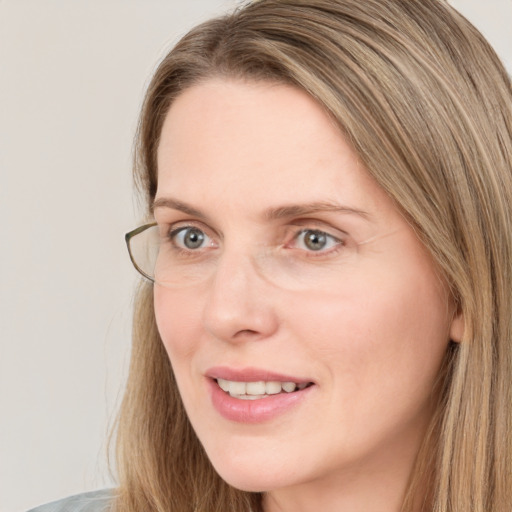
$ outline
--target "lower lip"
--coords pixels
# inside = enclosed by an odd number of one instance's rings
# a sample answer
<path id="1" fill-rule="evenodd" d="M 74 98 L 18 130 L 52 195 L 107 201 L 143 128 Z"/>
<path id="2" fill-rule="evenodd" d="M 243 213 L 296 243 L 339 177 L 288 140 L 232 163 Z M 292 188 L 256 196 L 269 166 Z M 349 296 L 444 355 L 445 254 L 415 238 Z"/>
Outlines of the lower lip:
<path id="1" fill-rule="evenodd" d="M 210 388 L 213 406 L 223 417 L 231 421 L 242 423 L 258 423 L 268 421 L 288 411 L 292 408 L 300 404 L 310 393 L 314 386 L 310 386 L 304 389 L 290 393 L 281 393 L 254 400 L 245 400 L 232 397 L 218 386 L 215 380 L 209 379 Z"/>

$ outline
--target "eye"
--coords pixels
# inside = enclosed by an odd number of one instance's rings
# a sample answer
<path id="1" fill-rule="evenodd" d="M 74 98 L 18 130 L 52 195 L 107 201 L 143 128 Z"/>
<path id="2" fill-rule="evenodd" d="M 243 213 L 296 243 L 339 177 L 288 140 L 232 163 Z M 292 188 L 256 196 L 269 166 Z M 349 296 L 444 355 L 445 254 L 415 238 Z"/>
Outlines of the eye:
<path id="1" fill-rule="evenodd" d="M 296 236 L 296 243 L 298 248 L 309 251 L 319 252 L 331 249 L 342 244 L 340 240 L 322 231 L 313 229 L 307 229 L 299 232 Z"/>
<path id="2" fill-rule="evenodd" d="M 170 236 L 173 242 L 177 247 L 188 250 L 194 250 L 199 249 L 205 246 L 211 245 L 211 238 L 203 231 L 196 227 L 183 227 L 175 230 L 171 231 Z"/>

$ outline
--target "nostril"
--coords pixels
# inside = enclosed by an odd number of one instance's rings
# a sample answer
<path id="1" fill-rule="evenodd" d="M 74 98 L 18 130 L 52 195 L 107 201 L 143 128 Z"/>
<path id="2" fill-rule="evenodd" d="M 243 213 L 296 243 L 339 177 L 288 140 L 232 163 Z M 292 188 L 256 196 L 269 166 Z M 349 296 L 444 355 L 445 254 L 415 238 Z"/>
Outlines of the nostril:
<path id="1" fill-rule="evenodd" d="M 258 334 L 258 332 L 254 330 L 248 329 L 244 329 L 239 331 L 235 334 L 235 338 L 237 336 L 253 336 Z"/>

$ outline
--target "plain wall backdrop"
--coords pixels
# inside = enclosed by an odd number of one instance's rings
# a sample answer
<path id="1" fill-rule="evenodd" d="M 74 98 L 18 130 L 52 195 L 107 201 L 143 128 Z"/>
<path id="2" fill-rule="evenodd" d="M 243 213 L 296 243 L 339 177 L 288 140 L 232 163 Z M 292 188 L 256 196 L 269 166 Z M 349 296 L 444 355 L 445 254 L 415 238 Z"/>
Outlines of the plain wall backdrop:
<path id="1" fill-rule="evenodd" d="M 22 512 L 35 505 L 85 490 L 115 485 L 108 472 L 105 453 L 108 428 L 115 414 L 127 368 L 130 344 L 132 294 L 137 277 L 127 258 L 123 234 L 138 224 L 137 204 L 132 198 L 131 165 L 132 141 L 144 88 L 154 67 L 165 52 L 191 25 L 236 6 L 237 0 L 0 0 L 0 512 Z M 480 28 L 512 71 L 512 0 L 452 0 L 453 4 Z"/>

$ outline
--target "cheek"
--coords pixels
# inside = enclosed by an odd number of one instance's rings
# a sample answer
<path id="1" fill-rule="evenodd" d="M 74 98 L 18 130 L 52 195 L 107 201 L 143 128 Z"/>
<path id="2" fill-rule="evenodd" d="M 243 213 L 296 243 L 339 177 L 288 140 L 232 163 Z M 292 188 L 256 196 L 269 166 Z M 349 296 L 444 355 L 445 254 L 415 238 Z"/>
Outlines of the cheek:
<path id="1" fill-rule="evenodd" d="M 199 334 L 200 324 L 199 320 L 201 312 L 197 299 L 192 292 L 184 290 L 175 291 L 155 286 L 154 291 L 155 316 L 159 333 L 175 370 L 179 363 L 189 358 L 196 349 L 196 345 L 200 338 Z"/>
<path id="2" fill-rule="evenodd" d="M 370 273 L 353 276 L 345 280 L 338 293 L 327 296 L 320 294 L 292 298 L 289 307 L 293 314 L 294 333 L 297 338 L 302 339 L 310 358 L 327 362 L 330 379 L 336 383 L 340 394 L 354 405 L 373 403 L 377 407 L 384 396 L 391 399 L 401 397 L 407 401 L 421 400 L 429 394 L 436 377 L 449 341 L 448 302 L 442 286 L 435 275 L 412 272 L 408 274 L 404 266 L 404 274 L 378 279 Z"/>

